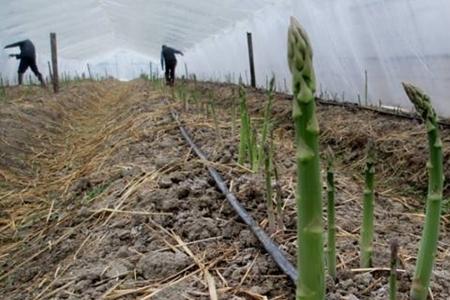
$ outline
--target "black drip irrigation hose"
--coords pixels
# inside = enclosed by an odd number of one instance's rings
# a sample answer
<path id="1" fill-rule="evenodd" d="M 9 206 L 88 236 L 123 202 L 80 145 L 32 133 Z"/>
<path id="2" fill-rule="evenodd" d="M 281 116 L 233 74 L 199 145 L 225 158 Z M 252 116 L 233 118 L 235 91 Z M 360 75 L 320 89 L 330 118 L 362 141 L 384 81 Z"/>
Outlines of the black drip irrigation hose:
<path id="1" fill-rule="evenodd" d="M 215 181 L 219 189 L 223 193 L 230 204 L 244 222 L 249 226 L 251 230 L 261 243 L 265 249 L 273 259 L 279 267 L 293 282 L 295 285 L 297 282 L 298 274 L 296 269 L 283 254 L 280 250 L 278 244 L 272 240 L 266 232 L 260 227 L 258 225 L 248 212 L 234 195 L 228 188 L 222 176 L 214 168 L 207 165 L 207 168 L 210 174 Z M 207 161 L 207 157 L 203 151 L 194 143 L 188 132 L 181 123 L 178 117 L 178 114 L 171 109 L 170 112 L 174 120 L 177 124 L 183 137 L 200 159 Z M 164 101 L 169 104 L 167 100 Z"/>
<path id="2" fill-rule="evenodd" d="M 362 105 L 357 103 L 351 102 L 342 102 L 335 100 L 328 100 L 320 98 L 316 98 L 316 100 L 319 104 L 327 106 L 334 106 L 358 110 L 362 110 L 374 112 L 382 115 L 394 117 L 402 119 L 413 120 L 418 121 L 419 123 L 423 122 L 421 117 L 416 114 L 412 112 L 411 113 L 403 111 L 381 107 L 371 106 Z M 446 118 L 441 118 L 437 123 L 444 128 L 450 128 L 450 119 Z M 288 100 L 292 100 L 291 95 L 285 99 Z"/>

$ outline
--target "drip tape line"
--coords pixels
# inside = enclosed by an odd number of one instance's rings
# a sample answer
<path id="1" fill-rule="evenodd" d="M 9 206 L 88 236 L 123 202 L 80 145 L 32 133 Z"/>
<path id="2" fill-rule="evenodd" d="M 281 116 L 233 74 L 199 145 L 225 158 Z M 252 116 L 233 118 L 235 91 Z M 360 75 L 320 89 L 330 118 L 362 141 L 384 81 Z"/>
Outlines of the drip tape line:
<path id="1" fill-rule="evenodd" d="M 335 100 L 328 100 L 316 98 L 317 102 L 322 105 L 334 106 L 346 108 L 351 109 L 364 110 L 374 112 L 383 115 L 389 116 L 411 120 L 415 120 L 422 124 L 423 121 L 420 116 L 412 112 L 400 111 L 398 110 L 379 107 L 374 106 L 360 105 L 358 103 L 348 102 L 339 102 Z M 438 124 L 444 128 L 450 128 L 450 121 L 446 119 L 438 120 Z"/>
<path id="2" fill-rule="evenodd" d="M 269 236 L 255 221 L 244 207 L 235 196 L 232 192 L 230 192 L 222 176 L 211 166 L 207 165 L 209 173 L 222 193 L 223 193 L 230 204 L 240 217 L 249 227 L 253 233 L 261 243 L 266 251 L 273 259 L 279 267 L 292 281 L 295 285 L 297 282 L 298 274 L 296 269 L 284 255 L 280 250 L 278 244 L 272 240 Z M 178 113 L 171 109 L 169 110 L 173 119 L 177 124 L 182 135 L 188 144 L 201 160 L 208 161 L 206 154 L 194 143 L 188 131 L 181 123 L 178 116 Z M 165 99 L 166 104 L 170 103 Z"/>
<path id="3" fill-rule="evenodd" d="M 381 107 L 364 105 L 352 102 L 345 101 L 329 100 L 316 97 L 316 102 L 321 105 L 328 106 L 333 106 L 340 107 L 348 109 L 374 112 L 379 114 L 393 117 L 401 119 L 414 120 L 422 123 L 423 121 L 420 116 L 419 116 L 413 112 L 402 111 L 395 108 L 385 108 Z M 450 128 L 450 119 L 439 116 L 438 124 L 443 128 Z M 286 101 L 292 101 L 294 96 L 284 94 L 281 93 L 282 99 Z"/>

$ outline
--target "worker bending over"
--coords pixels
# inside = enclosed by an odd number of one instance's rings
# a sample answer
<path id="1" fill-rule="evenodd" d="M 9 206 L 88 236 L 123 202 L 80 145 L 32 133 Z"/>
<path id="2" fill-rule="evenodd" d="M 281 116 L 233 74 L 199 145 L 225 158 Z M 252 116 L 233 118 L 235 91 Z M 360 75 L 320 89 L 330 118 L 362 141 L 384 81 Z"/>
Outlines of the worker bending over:
<path id="1" fill-rule="evenodd" d="M 20 54 L 10 54 L 9 57 L 15 57 L 16 59 L 20 59 L 20 62 L 18 70 L 18 82 L 20 86 L 23 82 L 23 76 L 29 66 L 33 72 L 37 77 L 43 87 L 45 87 L 45 83 L 42 76 L 37 67 L 36 62 L 36 54 L 34 45 L 28 38 L 26 40 L 11 44 L 4 47 L 5 49 L 10 48 L 16 47 L 20 47 Z"/>
<path id="2" fill-rule="evenodd" d="M 164 67 L 165 69 L 165 76 L 166 84 L 169 85 L 173 86 L 174 85 L 175 75 L 175 70 L 177 62 L 175 54 L 177 54 L 184 55 L 181 51 L 174 49 L 165 45 L 162 46 L 161 59 L 161 66 L 164 71 Z"/>

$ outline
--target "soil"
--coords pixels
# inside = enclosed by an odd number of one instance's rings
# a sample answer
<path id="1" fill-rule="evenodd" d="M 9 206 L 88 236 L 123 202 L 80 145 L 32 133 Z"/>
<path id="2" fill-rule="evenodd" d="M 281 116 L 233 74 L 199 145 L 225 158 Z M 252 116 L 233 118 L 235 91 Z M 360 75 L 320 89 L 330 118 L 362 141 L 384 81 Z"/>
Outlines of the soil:
<path id="1" fill-rule="evenodd" d="M 294 299 L 295 287 L 262 249 L 254 236 L 239 219 L 208 175 L 204 161 L 199 160 L 186 145 L 169 113 L 171 107 L 181 112 L 181 119 L 243 204 L 262 227 L 267 229 L 264 176 L 237 164 L 239 131 L 233 128 L 233 110 L 237 88 L 233 85 L 191 82 L 184 87 L 180 84 L 172 91 L 162 89 L 159 83 L 139 80 L 126 83 L 110 80 L 98 82 L 83 81 L 65 84 L 57 97 L 37 87 L 7 88 L 7 99 L 0 109 L 1 130 L 0 149 L 0 293 L 4 299 L 209 299 L 215 290 L 219 299 Z M 331 147 L 336 155 L 336 194 L 338 274 L 336 282 L 327 277 L 327 299 L 386 299 L 390 240 L 398 239 L 400 247 L 399 299 L 407 299 L 423 222 L 423 204 L 426 193 L 426 135 L 422 124 L 417 121 L 383 115 L 353 107 L 318 105 L 318 112 L 321 129 L 321 149 Z M 291 262 L 295 262 L 296 241 L 295 228 L 295 161 L 292 124 L 290 118 L 291 103 L 286 95 L 277 94 L 273 109 L 275 162 L 279 169 L 282 191 L 284 228 L 280 228 L 272 235 Z M 359 230 L 361 222 L 362 174 L 365 146 L 370 138 L 377 144 L 377 183 L 375 243 L 372 269 L 359 269 Z M 434 299 L 448 299 L 450 295 L 449 214 L 444 212 L 440 242 L 431 288 Z M 260 123 L 267 97 L 263 91 L 247 89 L 249 107 L 255 125 Z M 442 128 L 446 168 L 446 198 L 450 197 L 449 176 L 450 140 L 449 129 Z M 210 97 L 215 101 L 216 123 L 211 111 L 205 112 Z M 187 89 L 190 101 L 171 100 L 168 106 L 163 98 L 182 98 Z"/>

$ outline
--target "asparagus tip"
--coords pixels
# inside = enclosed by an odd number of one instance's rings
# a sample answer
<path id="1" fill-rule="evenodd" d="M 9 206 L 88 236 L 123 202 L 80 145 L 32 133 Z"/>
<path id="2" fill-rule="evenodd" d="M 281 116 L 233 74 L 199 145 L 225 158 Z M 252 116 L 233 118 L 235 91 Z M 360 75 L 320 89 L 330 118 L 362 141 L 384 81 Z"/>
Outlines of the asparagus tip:
<path id="1" fill-rule="evenodd" d="M 431 104 L 430 98 L 419 88 L 410 83 L 402 82 L 403 87 L 408 97 L 415 107 L 415 108 L 424 120 L 430 120 L 436 118 L 436 114 Z"/>

